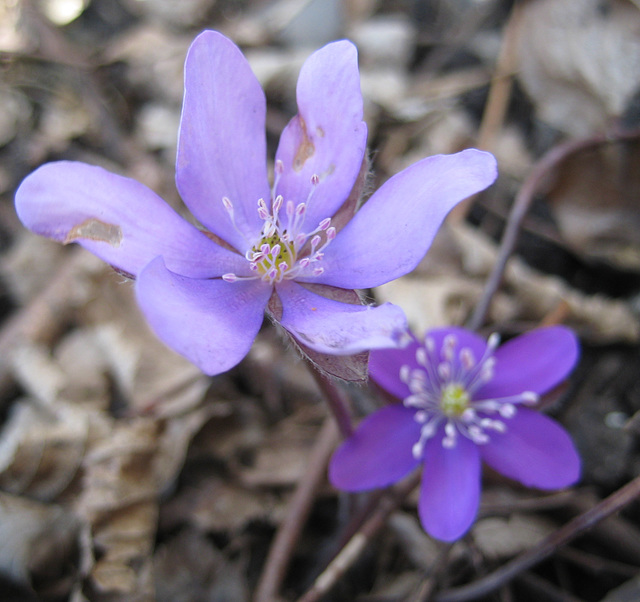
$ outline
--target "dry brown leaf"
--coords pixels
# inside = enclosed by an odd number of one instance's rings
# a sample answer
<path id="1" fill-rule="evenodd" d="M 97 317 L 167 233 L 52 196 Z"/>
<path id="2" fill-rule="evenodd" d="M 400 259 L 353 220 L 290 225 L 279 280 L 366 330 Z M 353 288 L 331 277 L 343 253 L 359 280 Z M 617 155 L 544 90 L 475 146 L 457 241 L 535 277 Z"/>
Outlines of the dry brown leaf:
<path id="1" fill-rule="evenodd" d="M 184 508 L 188 509 L 186 514 L 183 518 L 190 524 L 205 532 L 238 532 L 247 527 L 248 523 L 257 520 L 264 520 L 268 517 L 272 517 L 277 498 L 272 494 L 229 482 L 219 478 L 213 477 L 206 480 L 196 488 L 185 490 L 182 503 Z"/>
<path id="2" fill-rule="evenodd" d="M 445 267 L 451 275 L 441 276 L 442 266 L 429 255 L 414 274 L 375 290 L 381 300 L 395 303 L 405 308 L 410 324 L 428 328 L 464 322 L 463 310 L 471 308 L 480 297 L 486 280 L 496 261 L 498 249 L 496 245 L 480 232 L 463 224 L 449 225 L 439 233 L 440 243 L 452 253 Z M 566 307 L 566 323 L 578 331 L 586 339 L 596 343 L 637 342 L 640 338 L 640 323 L 629 305 L 623 301 L 608 298 L 602 295 L 589 295 L 572 288 L 560 278 L 541 274 L 516 257 L 511 257 L 505 271 L 503 285 L 494 297 L 489 316 L 490 323 L 503 323 L 515 320 L 538 323 L 562 304 Z M 434 320 L 445 317 L 445 321 L 438 323 Z"/>
<path id="3" fill-rule="evenodd" d="M 504 276 L 504 290 L 508 290 L 512 299 L 516 304 L 518 319 L 538 322 L 563 304 L 567 307 L 566 324 L 575 328 L 586 339 L 596 343 L 637 342 L 640 337 L 640 323 L 628 304 L 623 301 L 608 298 L 602 295 L 589 295 L 572 288 L 559 277 L 543 275 L 530 267 L 517 257 L 512 257 L 507 265 Z M 459 225 L 451 230 L 459 244 L 464 265 L 472 265 L 476 274 L 482 272 L 485 278 L 494 265 L 497 255 L 497 247 L 479 232 L 463 225 Z"/>
<path id="4" fill-rule="evenodd" d="M 510 558 L 535 546 L 545 537 L 554 532 L 557 527 L 550 521 L 536 515 L 525 515 L 516 513 L 507 518 L 492 517 L 478 520 L 472 529 L 475 544 L 486 558 L 498 561 Z"/>
<path id="5" fill-rule="evenodd" d="M 79 529 L 79 521 L 71 514 L 58 505 L 47 505 L 24 498 L 0 492 L 0 566 L 0 570 L 18 582 L 29 584 L 34 576 L 42 573 L 51 580 L 69 570 L 72 556 L 77 548 L 77 540 Z"/>
<path id="6" fill-rule="evenodd" d="M 120 390 L 125 394 L 129 413 L 153 413 L 157 416 L 164 417 L 185 413 L 198 406 L 204 396 L 210 381 L 198 368 L 163 344 L 151 331 L 135 300 L 133 288 L 129 283 L 121 284 L 110 274 L 102 281 L 98 293 L 101 301 L 88 308 L 87 319 L 95 325 L 96 341 L 104 356 L 107 367 L 114 376 Z"/>
<path id="7" fill-rule="evenodd" d="M 640 84 L 640 11 L 627 0 L 539 0 L 525 4 L 520 37 L 520 79 L 533 100 L 538 115 L 553 126 L 574 136 L 583 136 L 602 128 L 613 118 L 621 116 L 628 102 Z"/>
<path id="8" fill-rule="evenodd" d="M 183 531 L 167 543 L 159 548 L 154 560 L 155 570 L 156 592 L 158 602 L 191 602 L 198 600 L 240 601 L 249 599 L 250 595 L 247 583 L 245 561 L 242 557 L 230 560 L 217 549 L 207 537 L 194 529 Z"/>
<path id="9" fill-rule="evenodd" d="M 606 261 L 622 268 L 640 272 L 640 213 L 639 209 L 640 189 L 640 144 L 610 146 L 591 153 L 581 153 L 564 163 L 553 186 L 548 193 L 548 199 L 552 205 L 553 213 L 563 237 L 581 256 Z"/>
<path id="10" fill-rule="evenodd" d="M 239 478 L 245 484 L 252 487 L 266 486 L 285 487 L 294 485 L 304 473 L 311 448 L 316 437 L 324 411 L 323 407 L 303 406 L 299 410 L 284 420 L 280 421 L 276 428 L 270 430 L 267 436 L 256 448 L 254 461 L 250 467 L 239 467 Z"/>
<path id="11" fill-rule="evenodd" d="M 67 411 L 54 415 L 48 410 L 25 400 L 14 404 L 9 417 L 0 434 L 0 487 L 9 492 L 17 494 L 27 494 L 31 497 L 44 501 L 51 501 L 57 498 L 70 484 L 80 471 L 82 459 L 88 443 L 89 430 L 87 417 L 80 412 Z"/>
<path id="12" fill-rule="evenodd" d="M 182 100 L 183 90 L 183 66 L 188 48 L 193 39 L 192 35 L 175 35 L 164 25 L 157 23 L 144 23 L 125 31 L 121 36 L 112 38 L 110 46 L 104 51 L 104 60 L 109 61 L 125 61 L 129 67 L 128 76 L 133 86 L 143 86 L 152 91 L 156 97 L 179 106 Z"/>
<path id="13" fill-rule="evenodd" d="M 154 468 L 154 454 L 157 448 L 158 426 L 152 419 L 138 419 L 127 423 L 102 421 L 96 430 L 92 448 L 84 459 L 83 491 L 75 502 L 76 510 L 92 527 L 92 556 L 97 557 L 90 571 L 91 580 L 99 592 L 133 596 L 153 596 L 152 570 L 150 557 L 155 538 L 158 508 L 158 485 Z"/>

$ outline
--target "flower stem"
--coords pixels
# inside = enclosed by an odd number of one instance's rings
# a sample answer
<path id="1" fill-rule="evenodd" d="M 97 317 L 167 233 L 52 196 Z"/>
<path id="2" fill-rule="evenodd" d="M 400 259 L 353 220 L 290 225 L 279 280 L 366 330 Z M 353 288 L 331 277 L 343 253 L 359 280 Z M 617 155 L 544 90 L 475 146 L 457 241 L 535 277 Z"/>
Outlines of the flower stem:
<path id="1" fill-rule="evenodd" d="M 327 419 L 322 428 L 321 432 L 314 445 L 307 467 L 289 504 L 284 519 L 279 528 L 269 550 L 268 556 L 260 577 L 254 598 L 254 602 L 268 602 L 277 599 L 279 589 L 284 579 L 291 555 L 308 516 L 318 488 L 325 478 L 327 464 L 337 442 L 338 436 L 335 422 L 331 419 Z"/>
<path id="2" fill-rule="evenodd" d="M 334 417 L 342 437 L 346 439 L 352 435 L 354 431 L 349 406 L 344 394 L 338 387 L 335 380 L 332 379 L 324 373 L 316 369 L 308 362 L 307 363 L 311 372 L 326 400 L 330 410 Z"/>

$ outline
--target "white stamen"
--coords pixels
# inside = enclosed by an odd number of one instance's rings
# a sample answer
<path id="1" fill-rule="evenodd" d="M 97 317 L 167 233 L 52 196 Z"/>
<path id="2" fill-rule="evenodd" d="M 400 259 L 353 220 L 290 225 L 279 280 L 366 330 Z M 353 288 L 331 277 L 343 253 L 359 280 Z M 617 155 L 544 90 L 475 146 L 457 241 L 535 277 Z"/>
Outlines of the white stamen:
<path id="1" fill-rule="evenodd" d="M 499 343 L 499 337 L 496 333 L 489 337 L 482 357 L 478 360 L 470 347 L 458 348 L 459 340 L 454 333 L 446 335 L 437 350 L 433 336 L 425 336 L 423 345 L 415 350 L 415 363 L 419 368 L 403 365 L 400 369 L 400 379 L 408 386 L 410 393 L 403 402 L 405 406 L 415 411 L 415 420 L 421 425 L 420 440 L 414 447 L 414 454 L 423 454 L 426 440 L 440 432 L 437 427 L 444 422 L 444 433 L 441 437 L 441 445 L 447 449 L 455 448 L 459 436 L 463 436 L 479 445 L 487 444 L 493 437 L 508 430 L 510 420 L 516 416 L 519 404 L 536 404 L 540 398 L 534 391 L 525 391 L 519 394 L 500 398 L 478 399 L 476 394 L 481 392 L 481 387 L 493 379 L 496 368 L 496 359 L 493 354 Z"/>

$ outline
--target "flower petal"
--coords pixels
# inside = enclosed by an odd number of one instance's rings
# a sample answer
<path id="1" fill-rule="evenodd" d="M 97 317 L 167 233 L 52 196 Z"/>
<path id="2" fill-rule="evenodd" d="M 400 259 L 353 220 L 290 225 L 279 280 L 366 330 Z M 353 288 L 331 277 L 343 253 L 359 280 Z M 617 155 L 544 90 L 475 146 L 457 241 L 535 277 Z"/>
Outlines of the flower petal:
<path id="1" fill-rule="evenodd" d="M 231 271 L 244 275 L 247 271 L 247 262 L 243 257 L 222 248 L 180 217 L 154 192 L 134 180 L 111 173 L 99 167 L 77 162 L 60 161 L 43 165 L 24 180 L 16 192 L 16 210 L 23 224 L 36 233 L 64 243 L 77 242 L 116 268 L 135 276 L 156 256 L 162 255 L 170 270 L 190 277 L 216 277 Z"/>
<path id="2" fill-rule="evenodd" d="M 298 115 L 293 118 L 282 133 L 276 156 L 282 163 L 284 169 L 275 192 L 282 195 L 285 201 L 305 202 L 313 189 L 313 196 L 307 207 L 305 226 L 307 231 L 313 230 L 322 219 L 332 216 L 347 198 L 358 176 L 366 148 L 367 128 L 363 120 L 363 106 L 359 78 L 356 47 L 348 41 L 339 41 L 327 45 L 310 56 L 302 67 L 297 84 Z M 312 186 L 311 179 L 316 174 L 319 178 L 318 186 Z"/>
<path id="3" fill-rule="evenodd" d="M 316 351 L 338 355 L 348 355 L 371 349 L 398 346 L 403 340 L 407 326 L 404 314 L 400 308 L 389 303 L 376 307 L 347 304 L 318 295 L 291 281 L 285 281 L 277 285 L 276 289 L 282 303 L 283 313 L 280 323 L 305 345 Z"/>
<path id="4" fill-rule="evenodd" d="M 416 362 L 416 350 L 424 345 L 411 333 L 411 344 L 401 349 L 386 349 L 374 351 L 370 354 L 369 371 L 370 377 L 385 390 L 401 400 L 409 396 L 410 392 L 408 387 L 399 377 L 401 367 L 407 365 L 413 368 L 423 368 Z M 487 347 L 486 340 L 474 333 L 459 327 L 450 327 L 431 330 L 427 334 L 429 338 L 433 340 L 435 353 L 440 357 L 440 351 L 447 336 L 455 337 L 457 354 L 463 348 L 470 349 L 477 361 L 481 359 Z"/>
<path id="5" fill-rule="evenodd" d="M 493 468 L 504 475 L 520 482 L 527 486 L 543 489 L 554 489 L 561 488 L 574 484 L 580 477 L 580 460 L 569 434 L 556 422 L 547 416 L 526 408 L 519 408 L 514 418 L 505 421 L 508 428 L 505 433 L 491 433 L 490 442 L 481 447 L 482 458 Z"/>
<path id="6" fill-rule="evenodd" d="M 178 145 L 176 182 L 181 195 L 190 210 L 208 229 L 243 253 L 250 247 L 250 242 L 260 234 L 262 226 L 257 210 L 258 198 L 268 200 L 270 195 L 267 178 L 265 125 L 266 105 L 264 94 L 248 63 L 236 45 L 218 32 L 205 31 L 196 38 L 189 49 L 185 64 L 185 89 Z M 229 198 L 233 205 L 237 229 L 234 228 L 222 201 L 223 197 Z"/>
<path id="7" fill-rule="evenodd" d="M 498 348 L 495 353 L 496 362 L 494 378 L 477 392 L 476 399 L 483 399 L 503 397 L 530 391 L 540 394 L 547 392 L 564 380 L 575 366 L 579 355 L 579 346 L 575 334 L 568 328 L 561 326 L 555 326 L 534 330 L 511 340 Z"/>
<path id="8" fill-rule="evenodd" d="M 408 365 L 412 367 L 416 366 L 415 352 L 421 345 L 410 332 L 411 342 L 407 346 L 401 349 L 385 349 L 375 350 L 370 353 L 369 366 L 369 376 L 381 387 L 399 400 L 403 400 L 410 395 L 410 391 L 406 383 L 400 380 L 400 370 L 404 365 Z"/>
<path id="9" fill-rule="evenodd" d="M 420 462 L 413 457 L 412 446 L 420 438 L 420 426 L 414 419 L 415 412 L 400 405 L 386 407 L 370 415 L 360 424 L 355 433 L 340 446 L 334 454 L 329 465 L 329 480 L 335 487 L 349 491 L 358 491 L 388 486 L 407 475 Z"/>
<path id="10" fill-rule="evenodd" d="M 439 328 L 428 331 L 427 335 L 429 339 L 433 340 L 434 346 L 434 352 L 439 359 L 445 359 L 441 356 L 445 340 L 450 336 L 455 343 L 454 352 L 456 355 L 455 360 L 459 362 L 459 354 L 462 349 L 467 349 L 471 351 L 476 362 L 480 361 L 484 354 L 487 348 L 487 343 L 485 339 L 474 332 L 463 328 L 454 326 L 454 327 Z"/>
<path id="11" fill-rule="evenodd" d="M 424 256 L 444 218 L 457 203 L 489 186 L 496 178 L 496 161 L 490 153 L 469 149 L 458 154 L 433 156 L 422 160 L 389 179 L 365 204 L 325 250 L 323 265 L 325 272 L 314 280 L 320 283 L 346 288 L 367 288 L 381 285 L 410 272 Z M 305 277 L 311 282 L 312 276 Z"/>
<path id="12" fill-rule="evenodd" d="M 456 446 L 450 449 L 442 447 L 442 426 L 440 433 L 426 442 L 424 454 L 424 464 L 418 509 L 421 522 L 425 530 L 435 538 L 450 542 L 457 540 L 470 528 L 476 516 L 479 504 L 481 471 L 480 456 L 477 446 L 464 436 L 458 436 Z"/>
<path id="13" fill-rule="evenodd" d="M 171 348 L 191 361 L 207 374 L 212 375 L 226 371 L 241 361 L 248 352 L 263 320 L 263 312 L 272 290 L 259 280 L 252 280 L 229 283 L 219 279 L 190 279 L 174 274 L 165 267 L 162 257 L 157 257 L 140 274 L 136 284 L 136 290 L 138 301 L 148 321 L 160 339 Z"/>

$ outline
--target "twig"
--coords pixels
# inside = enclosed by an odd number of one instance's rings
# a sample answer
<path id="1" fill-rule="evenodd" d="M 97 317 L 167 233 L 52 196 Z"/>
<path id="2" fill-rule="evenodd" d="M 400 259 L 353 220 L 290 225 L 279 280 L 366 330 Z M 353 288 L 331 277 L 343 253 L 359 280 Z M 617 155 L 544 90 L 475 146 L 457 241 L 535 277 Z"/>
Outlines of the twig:
<path id="1" fill-rule="evenodd" d="M 319 577 L 315 580 L 314 584 L 297 602 L 316 602 L 329 592 L 335 584 L 353 564 L 359 557 L 371 540 L 384 525 L 388 517 L 417 485 L 420 477 L 418 470 L 400 485 L 392 488 L 382 497 L 375 511 L 347 543 Z"/>
<path id="2" fill-rule="evenodd" d="M 505 27 L 500 51 L 497 59 L 495 71 L 489 91 L 478 135 L 478 147 L 489 150 L 493 148 L 496 135 L 503 123 L 506 115 L 513 85 L 513 76 L 517 68 L 518 54 L 516 46 L 521 28 L 524 3 L 519 2 L 514 4 Z"/>
<path id="3" fill-rule="evenodd" d="M 562 590 L 536 575 L 528 572 L 525 572 L 518 577 L 518 581 L 527 586 L 537 598 L 546 602 L 582 602 L 582 600 Z"/>
<path id="4" fill-rule="evenodd" d="M 558 166 L 570 156 L 578 152 L 613 142 L 628 140 L 640 137 L 640 130 L 623 131 L 618 129 L 614 129 L 588 138 L 566 141 L 553 148 L 542 157 L 535 165 L 521 187 L 514 201 L 502 239 L 498 256 L 484 290 L 482 297 L 479 301 L 472 316 L 467 325 L 471 330 L 477 330 L 483 324 L 493 296 L 501 282 L 507 262 L 515 247 L 522 222 L 536 193 L 541 185 Z"/>
<path id="5" fill-rule="evenodd" d="M 589 510 L 578 516 L 556 531 L 542 540 L 539 544 L 502 566 L 492 573 L 470 584 L 441 592 L 433 597 L 434 602 L 463 602 L 480 598 L 503 586 L 520 574 L 536 565 L 555 552 L 558 548 L 574 539 L 613 513 L 618 511 L 640 496 L 640 476 L 635 479 L 611 495 Z"/>
<path id="6" fill-rule="evenodd" d="M 451 543 L 443 546 L 443 547 L 438 557 L 430 571 L 430 578 L 425 578 L 415 596 L 411 600 L 411 602 L 426 602 L 430 600 L 436 588 L 438 587 L 440 579 L 439 577 L 441 572 L 448 566 L 449 559 L 452 547 Z"/>
<path id="7" fill-rule="evenodd" d="M 495 138 L 504 120 L 511 95 L 513 83 L 513 75 L 516 68 L 517 58 L 516 45 L 521 24 L 524 3 L 516 3 L 513 7 L 504 30 L 500 52 L 497 60 L 481 122 L 477 138 L 477 147 L 486 150 L 492 150 Z M 464 220 L 473 202 L 474 196 L 456 205 L 449 215 L 449 220 L 454 223 Z"/>
<path id="8" fill-rule="evenodd" d="M 271 602 L 277 598 L 277 594 L 284 579 L 291 555 L 308 516 L 316 492 L 325 477 L 327 463 L 338 439 L 338 434 L 335 421 L 327 419 L 324 424 L 321 432 L 315 443 L 305 472 L 288 506 L 284 520 L 280 526 L 270 549 L 256 589 L 254 602 Z"/>

